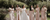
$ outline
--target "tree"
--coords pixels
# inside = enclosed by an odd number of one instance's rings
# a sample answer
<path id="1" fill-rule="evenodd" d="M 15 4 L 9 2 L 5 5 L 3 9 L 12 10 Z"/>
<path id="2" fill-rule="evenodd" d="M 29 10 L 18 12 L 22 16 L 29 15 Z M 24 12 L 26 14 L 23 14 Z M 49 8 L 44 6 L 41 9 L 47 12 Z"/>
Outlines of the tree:
<path id="1" fill-rule="evenodd" d="M 0 0 L 0 7 L 3 7 L 1 6 L 6 7 L 11 7 L 9 6 L 14 5 L 15 8 L 18 3 L 20 5 L 18 6 L 26 5 L 24 6 L 28 7 L 25 3 L 19 2 L 15 0 Z"/>
<path id="2" fill-rule="evenodd" d="M 24 5 L 27 7 L 29 7 L 24 3 L 13 0 L 0 0 L 0 7 L 2 7 L 6 8 L 7 11 L 7 8 L 11 6 L 12 4 L 15 8 L 18 3 L 21 8 L 23 4 Z M 4 16 L 3 11 L 0 15 L 1 15 L 0 20 L 4 20 L 4 19 L 6 15 L 6 13 Z M 0 12 L 1 12 L 1 11 L 0 10 Z"/>

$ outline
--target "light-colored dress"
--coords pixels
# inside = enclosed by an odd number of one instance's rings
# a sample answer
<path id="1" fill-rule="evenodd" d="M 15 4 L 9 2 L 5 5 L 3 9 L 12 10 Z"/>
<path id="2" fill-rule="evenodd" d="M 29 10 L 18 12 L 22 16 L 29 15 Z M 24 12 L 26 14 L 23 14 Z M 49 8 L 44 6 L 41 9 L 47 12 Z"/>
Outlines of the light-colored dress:
<path id="1" fill-rule="evenodd" d="M 17 12 L 16 11 L 17 18 L 16 20 L 18 20 L 18 19 L 21 20 L 20 17 L 20 10 L 19 12 L 20 7 L 16 8 Z"/>
<path id="2" fill-rule="evenodd" d="M 39 8 L 39 7 L 35 9 L 36 11 L 36 20 L 39 20 L 40 15 L 39 12 L 40 11 Z"/>
<path id="3" fill-rule="evenodd" d="M 45 20 L 47 20 L 47 9 L 48 8 L 44 7 L 45 11 Z"/>
<path id="4" fill-rule="evenodd" d="M 34 12 L 34 8 L 32 8 L 33 11 L 29 11 L 29 14 L 30 20 L 34 20 L 34 14 L 33 10 Z"/>
<path id="5" fill-rule="evenodd" d="M 45 11 L 43 7 L 41 10 L 41 20 L 44 20 L 45 18 Z"/>
<path id="6" fill-rule="evenodd" d="M 14 18 L 14 8 L 12 9 L 13 8 L 9 8 L 10 12 L 9 11 L 10 19 L 10 20 L 14 20 L 15 16 Z"/>
<path id="7" fill-rule="evenodd" d="M 29 20 L 29 16 L 27 14 L 25 10 L 27 9 L 25 7 L 23 10 L 22 8 L 21 19 L 22 20 Z"/>
<path id="8" fill-rule="evenodd" d="M 30 20 L 34 20 L 34 18 L 33 11 L 30 11 L 29 17 L 30 15 Z"/>

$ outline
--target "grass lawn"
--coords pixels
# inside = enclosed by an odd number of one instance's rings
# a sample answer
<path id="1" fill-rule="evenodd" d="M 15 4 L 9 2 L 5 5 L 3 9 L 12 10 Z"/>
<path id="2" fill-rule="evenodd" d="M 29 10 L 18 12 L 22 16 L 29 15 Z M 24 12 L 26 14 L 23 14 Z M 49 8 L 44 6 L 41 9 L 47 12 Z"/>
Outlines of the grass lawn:
<path id="1" fill-rule="evenodd" d="M 50 15 L 50 13 L 47 14 Z"/>
<path id="2" fill-rule="evenodd" d="M 50 17 L 47 17 L 47 20 L 50 20 Z"/>

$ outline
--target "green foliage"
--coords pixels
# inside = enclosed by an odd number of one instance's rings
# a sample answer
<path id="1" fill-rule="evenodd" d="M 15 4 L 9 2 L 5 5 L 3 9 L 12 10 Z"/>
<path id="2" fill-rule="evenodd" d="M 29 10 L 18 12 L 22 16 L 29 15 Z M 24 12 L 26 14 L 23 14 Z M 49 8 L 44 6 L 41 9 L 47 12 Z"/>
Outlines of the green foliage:
<path id="1" fill-rule="evenodd" d="M 36 0 L 35 2 L 30 2 L 29 6 L 30 5 L 36 5 L 37 4 Z"/>
<path id="2" fill-rule="evenodd" d="M 13 0 L 0 0 L 0 5 L 1 3 L 0 7 L 4 6 L 2 7 L 8 7 L 12 5 L 13 5 L 15 8 L 17 4 L 20 4 L 18 5 L 22 7 L 22 5 L 25 5 L 25 7 L 29 7 L 24 3 Z"/>
<path id="3" fill-rule="evenodd" d="M 47 17 L 47 20 L 50 20 L 50 17 Z"/>
<path id="4" fill-rule="evenodd" d="M 38 4 L 38 1 L 33 1 L 35 2 L 30 2 L 29 6 L 30 8 L 30 5 L 34 5 L 33 6 Z M 35 7 L 34 6 L 34 8 L 35 8 Z"/>
<path id="5" fill-rule="evenodd" d="M 49 13 L 50 11 L 50 3 L 48 2 L 43 1 L 45 2 L 40 2 L 39 0 L 38 4 L 41 9 L 45 4 Z"/>
<path id="6" fill-rule="evenodd" d="M 15 4 L 14 3 L 15 7 L 18 3 L 21 8 L 23 4 L 24 5 L 26 6 L 24 7 L 28 7 L 26 4 L 21 2 L 16 1 L 14 2 Z"/>

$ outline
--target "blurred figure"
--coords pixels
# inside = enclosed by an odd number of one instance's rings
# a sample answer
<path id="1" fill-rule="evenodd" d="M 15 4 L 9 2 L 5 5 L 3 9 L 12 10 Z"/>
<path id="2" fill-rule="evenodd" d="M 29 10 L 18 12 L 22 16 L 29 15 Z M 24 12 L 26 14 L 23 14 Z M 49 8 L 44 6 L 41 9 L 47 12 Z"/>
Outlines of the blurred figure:
<path id="1" fill-rule="evenodd" d="M 30 20 L 34 20 L 34 9 L 32 4 L 30 7 L 29 15 L 30 19 Z"/>
<path id="2" fill-rule="evenodd" d="M 47 14 L 46 16 L 47 12 L 47 8 L 44 4 L 45 15 L 45 20 L 47 20 Z"/>
<path id="3" fill-rule="evenodd" d="M 14 18 L 14 11 L 13 4 L 11 8 L 9 8 L 9 10 L 10 20 L 14 20 L 15 16 Z"/>
<path id="4" fill-rule="evenodd" d="M 45 20 L 45 12 L 44 5 L 41 10 L 41 20 Z"/>
<path id="5" fill-rule="evenodd" d="M 21 20 L 29 20 L 29 15 L 28 17 L 27 12 L 24 4 L 22 7 L 23 8 L 19 10 L 22 12 L 21 15 Z"/>
<path id="6" fill-rule="evenodd" d="M 20 11 L 19 10 L 20 8 L 17 4 L 16 10 L 17 12 L 16 13 L 17 17 L 16 15 L 17 19 L 18 20 L 20 20 Z"/>
<path id="7" fill-rule="evenodd" d="M 40 8 L 38 6 L 38 4 L 35 10 L 36 12 L 36 20 L 39 20 L 40 14 L 39 15 Z"/>

